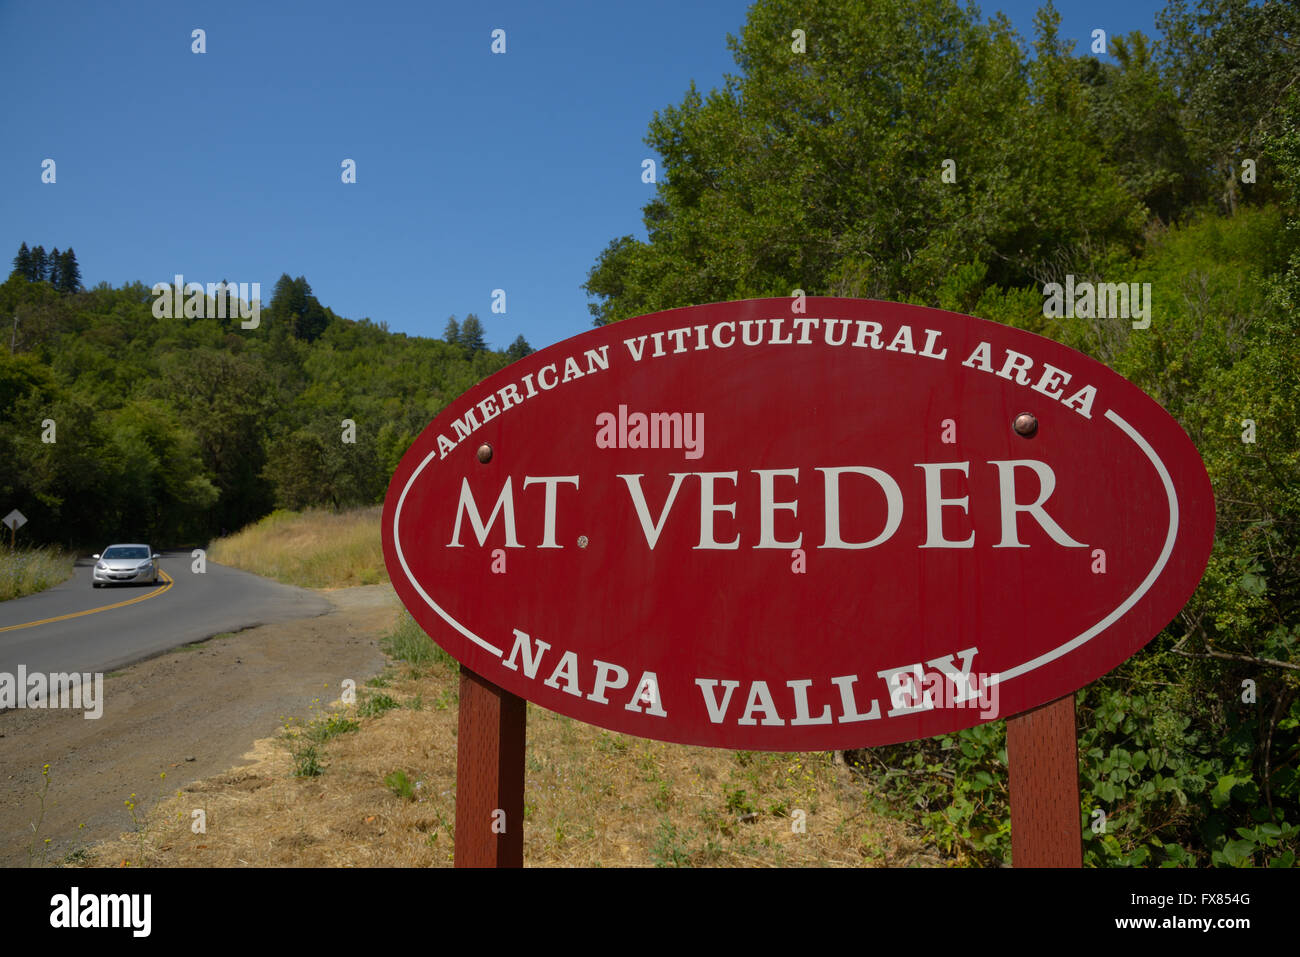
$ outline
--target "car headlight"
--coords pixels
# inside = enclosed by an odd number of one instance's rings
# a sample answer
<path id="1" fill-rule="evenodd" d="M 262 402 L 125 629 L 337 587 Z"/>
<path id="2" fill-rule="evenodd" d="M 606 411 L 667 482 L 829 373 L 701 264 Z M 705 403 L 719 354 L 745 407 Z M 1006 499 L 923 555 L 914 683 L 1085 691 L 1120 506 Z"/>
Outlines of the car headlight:
<path id="1" fill-rule="evenodd" d="M 106 571 L 107 567 L 105 563 L 102 562 L 98 562 L 95 567 L 99 570 Z"/>

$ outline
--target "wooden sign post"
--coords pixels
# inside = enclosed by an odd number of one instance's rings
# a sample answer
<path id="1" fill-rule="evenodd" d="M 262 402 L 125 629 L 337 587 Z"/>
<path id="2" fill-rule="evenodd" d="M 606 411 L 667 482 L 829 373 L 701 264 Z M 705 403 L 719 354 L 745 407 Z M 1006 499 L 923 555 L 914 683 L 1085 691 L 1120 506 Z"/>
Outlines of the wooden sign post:
<path id="1" fill-rule="evenodd" d="M 455 838 L 455 867 L 522 867 L 526 717 L 525 700 L 495 685 L 461 665 L 460 669 Z"/>
<path id="2" fill-rule="evenodd" d="M 1015 867 L 1082 867 L 1082 837 L 1078 787 L 1077 744 L 1074 695 L 1070 694 L 1007 720 L 1007 745 L 1011 820 L 1012 862 Z"/>
<path id="3" fill-rule="evenodd" d="M 522 867 L 526 718 L 524 701 L 461 666 L 460 672 L 455 849 L 455 867 Z M 1077 747 L 1074 694 L 1007 719 L 1007 742 L 1012 829 L 1012 862 L 1016 867 L 1082 867 L 1082 844 L 1077 775 Z"/>

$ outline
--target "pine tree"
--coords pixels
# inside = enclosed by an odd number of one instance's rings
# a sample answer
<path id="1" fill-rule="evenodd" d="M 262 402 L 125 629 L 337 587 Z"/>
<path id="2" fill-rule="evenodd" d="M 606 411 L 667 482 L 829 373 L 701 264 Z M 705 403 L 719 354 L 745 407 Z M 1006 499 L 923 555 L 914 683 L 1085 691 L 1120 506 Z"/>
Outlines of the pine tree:
<path id="1" fill-rule="evenodd" d="M 449 318 L 444 331 L 443 340 L 450 344 L 459 344 L 461 334 L 459 324 L 454 315 Z"/>
<path id="2" fill-rule="evenodd" d="M 522 335 L 519 335 L 506 350 L 506 357 L 509 362 L 515 362 L 535 352 Z"/>
<path id="3" fill-rule="evenodd" d="M 461 326 L 459 341 L 471 356 L 487 348 L 482 324 L 475 314 L 469 312 Z"/>
<path id="4" fill-rule="evenodd" d="M 73 250 L 70 246 L 62 255 L 60 263 L 61 290 L 71 293 L 75 293 L 81 290 L 82 284 L 79 267 Z"/>
<path id="5" fill-rule="evenodd" d="M 293 280 L 286 274 L 282 274 L 274 288 L 268 311 L 273 322 L 283 325 L 294 338 L 310 342 L 318 338 L 329 324 L 330 316 L 312 293 L 310 285 L 302 275 Z"/>
<path id="6" fill-rule="evenodd" d="M 294 284 L 292 278 L 287 273 L 283 273 L 274 286 L 271 298 L 267 308 L 278 315 L 282 314 L 287 316 L 291 310 L 291 302 L 294 292 Z"/>
<path id="7" fill-rule="evenodd" d="M 32 266 L 32 254 L 24 240 L 19 250 L 13 261 L 13 271 L 24 278 L 30 281 Z"/>
<path id="8" fill-rule="evenodd" d="M 44 281 L 47 273 L 47 258 L 43 245 L 38 245 L 32 251 L 32 266 L 31 273 L 29 277 L 30 281 L 37 282 Z"/>
<path id="9" fill-rule="evenodd" d="M 314 295 L 307 295 L 303 315 L 298 320 L 295 326 L 295 336 L 308 342 L 314 342 L 325 330 L 329 323 L 329 317 L 325 309 Z"/>
<path id="10" fill-rule="evenodd" d="M 57 290 L 62 288 L 62 254 L 58 248 L 54 247 L 47 257 L 47 267 L 46 280 Z"/>
<path id="11" fill-rule="evenodd" d="M 313 342 L 323 333 L 329 322 L 329 318 L 324 308 L 314 295 L 310 286 L 304 276 L 299 276 L 294 281 L 294 296 L 293 301 L 295 316 L 293 331 L 296 337 L 307 342 Z"/>
<path id="12" fill-rule="evenodd" d="M 274 327 L 284 329 L 286 333 L 293 334 L 298 317 L 301 313 L 303 305 L 297 284 L 287 273 L 282 273 L 274 287 L 267 311 Z"/>

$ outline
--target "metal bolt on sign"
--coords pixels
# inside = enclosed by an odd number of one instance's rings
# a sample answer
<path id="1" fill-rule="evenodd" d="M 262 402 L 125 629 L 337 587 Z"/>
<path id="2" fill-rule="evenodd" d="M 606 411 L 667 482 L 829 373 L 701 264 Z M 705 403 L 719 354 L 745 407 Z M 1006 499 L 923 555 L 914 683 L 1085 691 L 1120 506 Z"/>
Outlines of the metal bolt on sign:
<path id="1" fill-rule="evenodd" d="M 1037 432 L 1038 424 L 1036 417 L 1029 413 L 1021 413 L 1014 421 L 1013 426 L 1014 430 L 1020 435 L 1026 437 L 1031 437 Z"/>

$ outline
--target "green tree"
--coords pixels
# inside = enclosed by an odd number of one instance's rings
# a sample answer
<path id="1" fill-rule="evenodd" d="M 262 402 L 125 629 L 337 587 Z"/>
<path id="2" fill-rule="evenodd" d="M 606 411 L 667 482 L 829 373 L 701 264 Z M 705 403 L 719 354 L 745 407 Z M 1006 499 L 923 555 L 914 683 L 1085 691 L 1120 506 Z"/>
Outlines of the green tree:
<path id="1" fill-rule="evenodd" d="M 764 0 L 753 5 L 740 36 L 728 40 L 740 72 L 705 97 L 692 84 L 681 103 L 655 113 L 645 141 L 662 157 L 664 174 L 644 212 L 648 242 L 623 237 L 612 242 L 597 260 L 586 285 L 597 324 L 655 310 L 718 300 L 807 292 L 934 302 L 954 274 L 976 264 L 979 288 L 1042 281 L 1061 254 L 1080 248 L 1131 250 L 1142 240 L 1143 204 L 1089 130 L 1089 84 L 1057 35 L 1058 17 L 1050 5 L 1039 13 L 1034 59 L 1027 62 L 1018 38 L 1001 15 L 984 24 L 951 0 L 855 0 L 830 6 L 810 0 Z M 791 23 L 799 23 L 809 39 L 806 53 L 790 49 Z"/>
<path id="2" fill-rule="evenodd" d="M 20 246 L 20 248 L 13 261 L 13 271 L 24 278 L 30 281 L 32 277 L 32 254 L 24 240 Z"/>
<path id="3" fill-rule="evenodd" d="M 208 530 L 200 517 L 219 500 L 219 491 L 206 474 L 200 455 L 197 437 L 180 423 L 175 413 L 160 401 L 149 399 L 135 399 L 106 417 L 104 464 L 115 476 L 113 501 L 122 526 L 134 528 L 152 538 L 167 541 L 200 541 Z"/>
<path id="4" fill-rule="evenodd" d="M 274 288 L 271 300 L 267 308 L 268 320 L 275 325 L 283 327 L 295 338 L 312 343 L 323 333 L 329 322 L 329 315 L 313 294 L 310 286 L 303 275 L 293 279 L 283 273 Z"/>
<path id="5" fill-rule="evenodd" d="M 46 253 L 42 245 L 38 245 L 32 250 L 31 257 L 31 271 L 30 280 L 34 282 L 40 282 L 45 280 L 47 276 L 48 263 Z"/>
<path id="6" fill-rule="evenodd" d="M 276 396 L 270 377 L 259 359 L 205 347 L 168 354 L 162 358 L 162 377 L 155 387 L 157 397 L 171 403 L 177 409 L 180 422 L 196 436 L 203 469 L 221 496 L 208 513 L 208 529 L 237 528 L 265 513 L 273 501 L 273 491 L 259 477 L 266 460 L 265 442 L 271 428 Z"/>
<path id="7" fill-rule="evenodd" d="M 1183 108 L 1173 87 L 1159 71 L 1154 48 L 1143 34 L 1135 31 L 1127 36 L 1110 38 L 1118 67 L 1089 58 L 1081 62 L 1088 88 L 1087 111 L 1090 132 L 1116 167 L 1126 190 L 1139 199 L 1160 222 L 1169 223 L 1206 198 L 1205 179 L 1181 120 Z"/>
<path id="8" fill-rule="evenodd" d="M 72 293 L 80 292 L 82 285 L 81 273 L 73 250 L 70 246 L 61 256 L 59 270 L 61 291 Z"/>
<path id="9" fill-rule="evenodd" d="M 521 333 L 506 350 L 506 357 L 509 362 L 514 362 L 529 355 L 534 351 Z"/>
<path id="10" fill-rule="evenodd" d="M 37 451 L 29 436 L 33 421 L 23 417 L 18 410 L 46 409 L 60 392 L 53 372 L 34 355 L 12 354 L 7 350 L 0 351 L 0 461 L 5 464 L 0 470 L 0 501 L 10 502 L 31 519 L 35 502 L 33 491 L 29 486 L 29 479 L 35 472 L 31 458 Z"/>
<path id="11" fill-rule="evenodd" d="M 273 484 L 275 491 L 275 502 L 278 507 L 298 510 L 317 505 L 332 504 L 336 497 L 331 485 L 324 443 L 319 436 L 303 429 L 274 440 L 270 446 L 262 477 Z"/>
<path id="12" fill-rule="evenodd" d="M 62 277 L 62 252 L 55 246 L 46 258 L 47 267 L 46 272 L 46 279 L 55 290 L 61 290 L 63 282 Z"/>
<path id="13" fill-rule="evenodd" d="M 315 506 L 338 508 L 374 502 L 382 493 L 384 483 L 377 466 L 374 443 L 359 429 L 356 444 L 341 442 L 340 433 L 331 426 L 319 422 L 279 438 L 272 443 L 262 476 L 275 485 L 276 506 L 293 509 Z"/>
<path id="14" fill-rule="evenodd" d="M 482 324 L 475 314 L 469 313 L 462 324 L 460 332 L 459 341 L 471 357 L 487 348 Z"/>
<path id="15" fill-rule="evenodd" d="M 267 306 L 268 312 L 278 315 L 282 313 L 286 316 L 291 316 L 301 311 L 305 305 L 299 288 L 287 273 L 282 273 L 273 288 L 272 295 Z"/>
<path id="16" fill-rule="evenodd" d="M 10 458 L 5 469 L 18 493 L 11 499 L 45 541 L 84 543 L 88 534 L 117 512 L 113 488 L 118 473 L 105 467 L 100 455 L 105 439 L 95 410 L 83 397 L 58 386 L 53 391 L 31 390 L 13 408 Z M 56 441 L 44 441 L 48 422 L 53 424 Z"/>
<path id="17" fill-rule="evenodd" d="M 1233 211 L 1243 196 L 1255 192 L 1258 200 L 1275 197 L 1268 177 L 1261 174 L 1257 188 L 1241 183 L 1243 159 L 1260 159 L 1265 141 L 1283 118 L 1287 97 L 1300 78 L 1300 6 L 1292 2 L 1236 0 L 1201 0 L 1191 9 L 1185 0 L 1171 0 L 1156 21 L 1165 35 L 1163 63 L 1185 107 L 1181 120 L 1212 171 L 1207 186 L 1224 211 Z"/>

